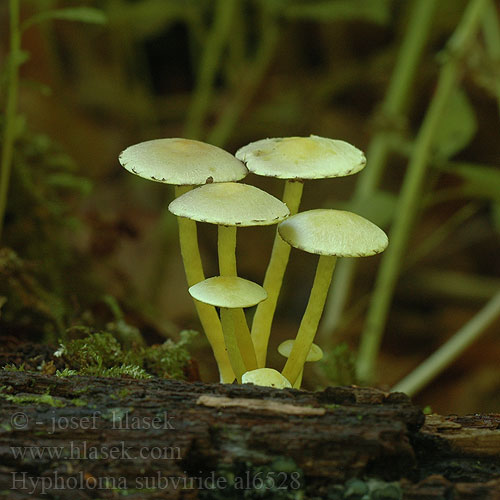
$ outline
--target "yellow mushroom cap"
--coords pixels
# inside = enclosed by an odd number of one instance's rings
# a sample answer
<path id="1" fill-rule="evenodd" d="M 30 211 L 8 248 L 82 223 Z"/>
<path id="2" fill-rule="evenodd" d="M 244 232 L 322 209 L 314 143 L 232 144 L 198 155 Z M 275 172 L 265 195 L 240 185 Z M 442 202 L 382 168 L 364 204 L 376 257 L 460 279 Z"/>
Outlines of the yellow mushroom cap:
<path id="1" fill-rule="evenodd" d="M 280 236 L 288 243 L 294 247 L 313 254 L 343 257 L 361 257 L 374 255 L 383 251 L 388 245 L 387 235 L 377 226 L 359 215 L 345 211 L 329 209 L 317 209 L 298 213 L 280 224 L 278 228 Z"/>
<path id="2" fill-rule="evenodd" d="M 312 135 L 308 137 L 269 138 L 253 142 L 239 149 L 236 154 L 237 158 L 244 162 L 249 170 L 257 175 L 287 179 L 315 179 L 339 177 L 355 174 L 364 168 L 366 159 L 362 151 L 344 141 L 332 139 Z"/>
<path id="3" fill-rule="evenodd" d="M 317 345 L 313 343 L 306 358 L 306 362 L 313 362 L 321 360 L 323 357 L 323 352 L 321 348 Z M 287 358 L 290 356 L 295 340 L 289 339 L 281 343 L 278 348 L 278 352 L 283 356 Z"/>
<path id="4" fill-rule="evenodd" d="M 242 384 L 249 383 L 261 386 L 265 386 L 277 388 L 281 389 L 286 388 L 291 388 L 292 386 L 288 380 L 281 373 L 276 370 L 269 368 L 261 368 L 245 372 L 242 376 Z"/>
<path id="5" fill-rule="evenodd" d="M 199 301 L 216 307 L 229 308 L 242 308 L 251 307 L 261 302 L 267 298 L 267 294 L 264 288 L 257 284 L 248 280 L 234 276 L 216 276 L 205 280 L 190 287 L 189 292 L 193 298 Z"/>
<path id="6" fill-rule="evenodd" d="M 227 183 L 207 184 L 182 195 L 171 202 L 168 208 L 175 215 L 203 222 L 228 226 L 251 226 L 275 224 L 285 219 L 290 213 L 287 206 L 275 197 L 262 190 L 250 185 L 231 182 Z"/>
<path id="7" fill-rule="evenodd" d="M 128 171 L 146 179 L 176 185 L 199 185 L 212 182 L 221 182 L 238 181 L 245 177 L 248 171 L 244 165 L 232 155 L 224 150 L 215 146 L 198 141 L 180 138 L 166 138 L 147 141 L 128 147 L 119 156 L 120 163 Z"/>

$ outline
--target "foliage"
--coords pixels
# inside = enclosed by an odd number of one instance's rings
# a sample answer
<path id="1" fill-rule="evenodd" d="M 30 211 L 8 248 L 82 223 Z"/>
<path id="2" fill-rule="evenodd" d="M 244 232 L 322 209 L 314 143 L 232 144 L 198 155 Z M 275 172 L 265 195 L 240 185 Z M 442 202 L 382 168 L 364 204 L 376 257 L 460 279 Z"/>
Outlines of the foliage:
<path id="1" fill-rule="evenodd" d="M 355 368 L 355 354 L 346 343 L 341 343 L 325 353 L 324 357 L 320 362 L 319 366 L 324 375 L 332 385 L 350 385 L 356 383 Z"/>
<path id="2" fill-rule="evenodd" d="M 61 334 L 63 330 L 63 313 L 64 309 L 61 298 L 41 285 L 33 271 L 14 251 L 7 248 L 0 248 L 0 296 L 5 297 L 5 303 L 1 309 L 0 325 L 15 325 L 16 329 L 30 327 L 33 335 L 50 333 L 54 335 Z"/>

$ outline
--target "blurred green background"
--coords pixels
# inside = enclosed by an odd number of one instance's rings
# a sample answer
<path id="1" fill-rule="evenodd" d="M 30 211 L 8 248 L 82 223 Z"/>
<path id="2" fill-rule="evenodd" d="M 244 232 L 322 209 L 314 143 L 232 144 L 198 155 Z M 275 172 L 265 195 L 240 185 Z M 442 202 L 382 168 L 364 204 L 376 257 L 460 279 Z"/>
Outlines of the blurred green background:
<path id="1" fill-rule="evenodd" d="M 305 388 L 354 382 L 353 361 L 367 327 L 366 318 L 375 318 L 384 333 L 373 382 L 389 389 L 461 328 L 500 290 L 500 50 L 500 3 L 486 0 L 77 0 L 8 0 L 0 4 L 0 41 L 2 149 L 11 140 L 13 149 L 0 253 L 0 326 L 4 344 L 44 339 L 55 343 L 69 327 L 85 324 L 100 329 L 120 321 L 140 331 L 149 343 L 177 337 L 181 329 L 200 328 L 188 294 L 178 248 L 176 222 L 165 210 L 174 193 L 168 186 L 143 180 L 124 172 L 116 160 L 121 150 L 132 144 L 159 137 L 188 137 L 210 142 L 234 153 L 240 146 L 262 138 L 312 134 L 346 140 L 367 153 L 367 168 L 358 176 L 305 183 L 302 209 L 329 207 L 353 209 L 385 228 L 395 245 L 392 256 L 363 259 L 352 274 L 352 285 L 336 277 L 318 340 L 329 354 L 323 367 L 306 367 Z M 443 413 L 498 411 L 500 406 L 499 319 L 481 330 L 481 338 L 415 397 L 418 403 Z M 269 365 L 281 369 L 283 363 L 275 349 L 279 342 L 295 335 L 308 297 L 317 260 L 311 256 L 293 251 L 272 335 Z M 238 233 L 238 265 L 241 276 L 262 283 L 275 231 L 269 228 L 246 229 Z M 216 274 L 216 229 L 200 226 L 199 235 L 207 276 Z M 216 381 L 215 364 L 201 334 L 191 347 L 204 380 Z M 250 176 L 245 180 L 281 197 L 281 181 Z M 20 50 L 12 51 L 12 9 L 20 7 Z M 19 89 L 14 112 L 8 111 L 14 84 Z M 345 304 L 336 303 L 333 296 L 346 297 Z"/>

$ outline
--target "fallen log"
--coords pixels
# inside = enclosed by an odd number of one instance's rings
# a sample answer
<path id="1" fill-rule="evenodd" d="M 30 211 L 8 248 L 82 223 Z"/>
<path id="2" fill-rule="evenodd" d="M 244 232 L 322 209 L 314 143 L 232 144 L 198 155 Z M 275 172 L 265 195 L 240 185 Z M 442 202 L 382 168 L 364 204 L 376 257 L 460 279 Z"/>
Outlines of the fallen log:
<path id="1" fill-rule="evenodd" d="M 500 415 L 457 417 L 424 416 L 406 395 L 359 387 L 332 387 L 317 393 L 293 390 L 278 390 L 250 385 L 231 385 L 192 383 L 162 379 L 143 380 L 73 376 L 64 378 L 33 373 L 2 371 L 0 375 L 0 496 L 8 499 L 41 498 L 75 499 L 128 497 L 134 499 L 165 498 L 235 498 L 245 493 L 245 498 L 321 498 L 500 499 Z"/>

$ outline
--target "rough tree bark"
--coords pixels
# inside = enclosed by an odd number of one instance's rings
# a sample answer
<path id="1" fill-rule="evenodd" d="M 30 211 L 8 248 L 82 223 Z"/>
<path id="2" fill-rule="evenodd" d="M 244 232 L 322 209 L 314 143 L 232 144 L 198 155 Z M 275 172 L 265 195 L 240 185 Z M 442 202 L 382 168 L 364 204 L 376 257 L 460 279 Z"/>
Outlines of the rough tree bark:
<path id="1" fill-rule="evenodd" d="M 317 393 L 246 386 L 192 383 L 161 379 L 145 380 L 74 377 L 62 378 L 31 373 L 0 371 L 0 498 L 57 498 L 61 499 L 116 498 L 126 494 L 128 498 L 238 498 L 245 487 L 245 498 L 315 498 L 500 499 L 500 415 L 458 417 L 424 416 L 404 394 L 357 387 L 332 387 Z M 214 490 L 208 489 L 221 474 L 227 479 Z"/>

